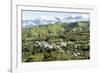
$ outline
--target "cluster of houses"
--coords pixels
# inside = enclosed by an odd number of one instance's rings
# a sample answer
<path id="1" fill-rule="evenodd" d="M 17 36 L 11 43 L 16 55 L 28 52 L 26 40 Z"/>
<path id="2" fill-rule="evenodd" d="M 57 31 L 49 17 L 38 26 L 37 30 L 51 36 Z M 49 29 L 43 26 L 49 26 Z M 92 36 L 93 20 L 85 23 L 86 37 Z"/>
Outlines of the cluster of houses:
<path id="1" fill-rule="evenodd" d="M 36 41 L 36 46 L 44 47 L 46 49 L 61 49 L 61 47 L 66 47 L 68 43 L 66 42 L 61 42 L 49 43 L 45 41 L 39 42 L 40 41 Z"/>
<path id="2" fill-rule="evenodd" d="M 40 41 L 36 41 L 35 46 L 38 46 L 43 48 L 44 49 L 48 49 L 46 50 L 50 49 L 49 50 L 55 49 L 59 49 L 59 52 L 64 53 L 66 52 L 61 48 L 63 47 L 67 47 L 67 45 L 70 45 L 68 44 L 73 45 L 74 45 L 75 49 L 76 48 L 81 45 L 79 44 L 73 44 L 75 43 L 70 41 L 66 42 L 61 42 L 49 43 L 45 41 L 41 41 L 40 43 Z M 81 54 L 78 52 L 74 52 L 73 55 L 77 57 L 78 56 Z M 70 53 L 70 51 L 66 51 L 69 53 Z"/>

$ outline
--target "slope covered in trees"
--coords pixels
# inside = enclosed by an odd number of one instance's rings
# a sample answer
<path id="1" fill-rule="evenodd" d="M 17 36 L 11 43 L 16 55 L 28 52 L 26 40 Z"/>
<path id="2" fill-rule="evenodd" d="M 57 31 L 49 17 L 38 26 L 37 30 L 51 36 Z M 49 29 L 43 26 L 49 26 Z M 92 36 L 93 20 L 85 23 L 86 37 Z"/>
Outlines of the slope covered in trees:
<path id="1" fill-rule="evenodd" d="M 27 28 L 29 27 L 22 27 L 22 62 L 29 62 L 46 61 L 50 61 L 67 60 L 77 60 L 90 59 L 90 46 L 89 42 L 90 38 L 89 39 L 90 34 L 88 33 L 90 33 L 89 28 L 89 21 L 78 21 L 80 22 L 68 23 L 59 23 L 61 22 L 57 23 L 44 25 L 39 25 L 35 26 L 37 25 Z"/>

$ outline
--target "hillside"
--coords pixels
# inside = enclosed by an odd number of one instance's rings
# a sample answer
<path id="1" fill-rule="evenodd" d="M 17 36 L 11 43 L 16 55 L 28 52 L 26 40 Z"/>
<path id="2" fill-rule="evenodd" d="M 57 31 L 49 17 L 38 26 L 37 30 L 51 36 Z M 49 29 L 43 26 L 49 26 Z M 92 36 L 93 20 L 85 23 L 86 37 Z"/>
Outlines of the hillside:
<path id="1" fill-rule="evenodd" d="M 30 27 L 23 27 L 22 30 L 22 55 L 23 53 L 22 61 L 24 62 L 28 62 L 32 61 L 30 62 L 39 61 L 48 61 L 65 60 L 71 60 L 84 59 L 88 59 L 90 58 L 89 53 L 89 39 L 90 41 L 89 36 L 90 36 L 89 31 L 89 21 L 77 21 L 79 22 L 67 23 L 63 23 L 59 22 L 51 24 L 44 25 L 40 25 L 34 26 L 34 25 Z"/>

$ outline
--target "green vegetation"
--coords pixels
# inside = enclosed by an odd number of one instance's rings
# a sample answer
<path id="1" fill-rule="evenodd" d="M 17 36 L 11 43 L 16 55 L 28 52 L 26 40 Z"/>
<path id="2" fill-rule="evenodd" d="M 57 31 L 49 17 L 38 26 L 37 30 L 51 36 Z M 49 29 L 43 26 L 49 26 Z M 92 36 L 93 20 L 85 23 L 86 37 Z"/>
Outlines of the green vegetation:
<path id="1" fill-rule="evenodd" d="M 31 62 L 48 61 L 52 61 L 73 60 L 79 60 L 90 59 L 90 46 L 89 42 L 90 38 L 89 39 L 90 35 L 89 26 L 89 22 L 83 21 L 79 21 L 81 22 L 69 23 L 59 23 L 44 25 L 40 25 L 34 26 L 30 28 L 23 27 L 22 30 L 22 62 Z"/>

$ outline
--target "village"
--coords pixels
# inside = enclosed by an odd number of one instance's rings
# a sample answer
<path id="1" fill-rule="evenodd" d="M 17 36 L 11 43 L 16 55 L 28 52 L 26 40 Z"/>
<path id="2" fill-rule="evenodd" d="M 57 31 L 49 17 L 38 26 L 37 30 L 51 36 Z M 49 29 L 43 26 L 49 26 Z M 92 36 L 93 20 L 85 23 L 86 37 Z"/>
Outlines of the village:
<path id="1" fill-rule="evenodd" d="M 74 51 L 73 54 L 72 52 L 73 56 L 77 56 L 76 57 L 81 55 L 80 51 L 79 53 L 77 49 L 79 46 L 80 48 L 80 44 L 75 44 L 75 43 L 70 41 L 66 42 L 61 42 L 63 41 L 59 42 L 55 42 L 51 43 L 49 41 L 49 43 L 45 41 L 40 41 L 42 42 L 38 41 L 35 41 L 37 42 L 33 45 L 36 47 L 41 47 L 41 49 L 48 50 L 55 50 L 53 49 L 59 50 L 60 53 L 66 53 L 71 54 L 71 52 L 69 50 L 65 51 L 64 50 L 63 48 L 66 48 L 68 45 L 73 46 L 74 46 Z"/>

